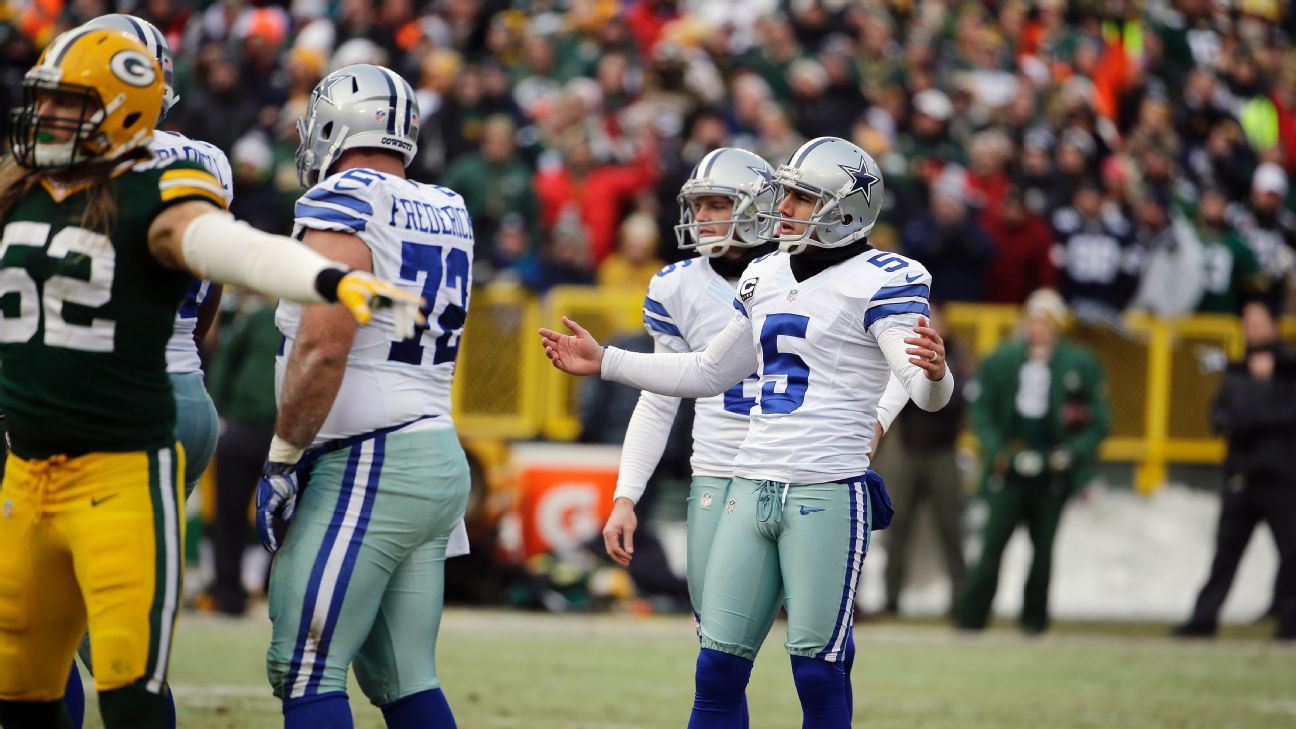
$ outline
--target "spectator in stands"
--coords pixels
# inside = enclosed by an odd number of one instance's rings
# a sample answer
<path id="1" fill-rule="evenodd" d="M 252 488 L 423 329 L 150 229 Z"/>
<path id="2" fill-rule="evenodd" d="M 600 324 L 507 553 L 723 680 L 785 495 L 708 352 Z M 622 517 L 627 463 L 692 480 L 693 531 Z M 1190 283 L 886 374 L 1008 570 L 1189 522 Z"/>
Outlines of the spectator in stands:
<path id="1" fill-rule="evenodd" d="M 249 503 L 266 458 L 276 419 L 276 403 L 274 393 L 275 361 L 282 339 L 274 323 L 275 305 L 255 294 L 241 292 L 239 311 L 224 330 L 209 373 L 209 390 L 220 414 L 222 426 L 214 461 L 216 476 L 216 516 L 211 531 L 215 562 L 215 579 L 199 602 L 201 608 L 231 615 L 243 615 L 248 599 L 242 580 L 243 553 L 248 545 L 249 527 Z"/>
<path id="2" fill-rule="evenodd" d="M 1198 312 L 1239 315 L 1244 301 L 1262 296 L 1267 284 L 1254 254 L 1227 219 L 1227 198 L 1219 190 L 1207 189 L 1200 198 L 1196 231 L 1201 242 L 1204 269 L 1202 297 L 1198 305 Z"/>
<path id="3" fill-rule="evenodd" d="M 482 125 L 480 149 L 463 155 L 450 164 L 441 183 L 462 195 L 472 220 L 475 239 L 474 261 L 484 261 L 496 266 L 501 265 L 493 246 L 501 219 L 509 213 L 520 215 L 534 235 L 538 228 L 538 209 L 531 183 L 532 171 L 516 151 L 514 123 L 507 115 L 495 114 L 485 119 Z"/>
<path id="4" fill-rule="evenodd" d="M 1243 360 L 1229 367 L 1211 410 L 1211 420 L 1216 429 L 1229 440 L 1215 552 L 1207 580 L 1200 591 L 1188 621 L 1173 632 L 1180 637 L 1213 637 L 1217 631 L 1218 615 L 1255 527 L 1263 520 L 1269 525 L 1279 552 L 1280 566 L 1274 598 L 1278 640 L 1296 640 L 1296 474 L 1292 468 L 1292 453 L 1296 445 L 1296 358 L 1279 342 L 1277 325 L 1270 310 L 1259 301 L 1246 304 L 1241 321 L 1247 347 Z"/>
<path id="5" fill-rule="evenodd" d="M 1147 311 L 1164 318 L 1187 316 L 1196 310 L 1203 291 L 1204 264 L 1201 244 L 1194 230 L 1182 216 L 1170 210 L 1170 203 L 1156 192 L 1151 192 L 1138 202 L 1138 227 L 1135 234 L 1135 245 L 1143 257 L 1142 273 L 1130 308 Z"/>
<path id="6" fill-rule="evenodd" d="M 994 246 L 994 259 L 985 276 L 985 302 L 990 303 L 1021 304 L 1033 290 L 1055 286 L 1057 271 L 1051 259 L 1052 233 L 1046 218 L 1027 210 L 1021 188 L 1008 187 L 999 206 L 986 208 L 980 220 Z"/>
<path id="7" fill-rule="evenodd" d="M 1285 201 L 1288 194 L 1288 175 L 1279 165 L 1269 162 L 1257 167 L 1252 182 L 1249 209 L 1235 211 L 1235 220 L 1244 240 L 1255 255 L 1266 278 L 1267 300 L 1272 310 L 1283 311 L 1287 299 L 1287 289 L 1292 272 L 1296 267 L 1296 217 L 1286 205 Z"/>
<path id="8" fill-rule="evenodd" d="M 1052 217 L 1054 237 L 1053 261 L 1059 268 L 1059 290 L 1078 318 L 1087 322 L 1111 322 L 1117 319 L 1133 295 L 1141 272 L 1142 260 L 1134 244 L 1131 224 L 1115 206 L 1105 204 L 1097 183 L 1092 180 L 1084 180 L 1075 191 L 1072 205 L 1057 210 Z"/>
<path id="9" fill-rule="evenodd" d="M 1110 427 L 1103 367 L 1088 350 L 1061 337 L 1059 331 L 1068 311 L 1058 293 L 1044 288 L 1032 294 L 1025 302 L 1022 337 L 1006 342 L 981 363 L 968 395 L 971 423 L 980 443 L 982 463 L 979 496 L 987 502 L 990 514 L 983 531 L 981 556 L 968 576 L 956 607 L 956 627 L 966 630 L 980 630 L 986 627 L 997 586 L 1002 552 L 1019 524 L 1025 523 L 1034 551 L 1025 587 L 1021 621 L 1022 631 L 1036 635 L 1049 627 L 1048 600 L 1054 538 L 1065 501 L 1088 483 L 1095 471 L 1099 446 Z"/>
<path id="10" fill-rule="evenodd" d="M 596 266 L 613 250 L 623 207 L 638 194 L 651 190 L 659 174 L 655 139 L 651 130 L 646 129 L 638 136 L 639 150 L 634 162 L 626 165 L 604 163 L 595 159 L 588 139 L 582 136 L 568 142 L 561 165 L 538 172 L 534 179 L 535 194 L 540 204 L 542 230 L 552 230 L 560 213 L 573 208 L 578 211 L 589 246 L 589 262 Z"/>
<path id="11" fill-rule="evenodd" d="M 591 285 L 596 282 L 589 262 L 590 254 L 585 232 L 579 212 L 575 207 L 569 207 L 558 216 L 557 221 L 547 236 L 538 253 L 520 260 L 516 267 L 520 281 L 541 296 L 555 285 Z"/>
<path id="12" fill-rule="evenodd" d="M 619 234 L 620 242 L 617 250 L 599 265 L 597 273 L 599 285 L 620 290 L 636 290 L 645 288 L 651 279 L 665 264 L 655 256 L 658 245 L 658 233 L 655 220 L 648 212 L 637 212 L 628 217 L 621 226 Z"/>
<path id="13" fill-rule="evenodd" d="M 885 477 L 896 515 L 886 533 L 885 612 L 894 615 L 900 612 L 900 600 L 908 567 L 912 533 L 925 503 L 930 507 L 944 565 L 951 586 L 950 601 L 951 610 L 964 580 L 966 568 L 963 552 L 964 489 L 956 460 L 955 443 L 963 427 L 964 399 L 961 386 L 957 386 L 949 402 L 941 411 L 928 412 L 916 407 L 904 407 L 878 445 L 874 468 Z M 931 324 L 944 339 L 946 357 L 952 369 L 968 373 L 971 363 L 962 348 L 950 334 L 944 318 L 933 304 Z"/>
<path id="14" fill-rule="evenodd" d="M 183 132 L 190 137 L 211 143 L 227 153 L 231 150 L 234 142 L 254 124 L 261 108 L 252 99 L 241 91 L 242 80 L 239 66 L 228 55 L 218 54 L 208 69 L 205 83 L 192 100 L 186 100 L 182 125 Z"/>
<path id="15" fill-rule="evenodd" d="M 907 225 L 903 231 L 902 252 L 922 262 L 932 274 L 944 300 L 977 302 L 984 299 L 985 275 L 994 254 L 994 243 L 968 212 L 965 184 L 961 172 L 943 176 L 931 192 L 930 213 Z"/>

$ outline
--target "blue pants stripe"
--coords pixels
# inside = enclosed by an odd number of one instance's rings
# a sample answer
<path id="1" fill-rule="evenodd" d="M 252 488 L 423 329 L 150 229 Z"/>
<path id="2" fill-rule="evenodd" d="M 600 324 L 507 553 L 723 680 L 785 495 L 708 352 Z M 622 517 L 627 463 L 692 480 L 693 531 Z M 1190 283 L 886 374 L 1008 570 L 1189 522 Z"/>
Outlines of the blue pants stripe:
<path id="1" fill-rule="evenodd" d="M 374 438 L 373 454 L 365 489 L 364 500 L 356 527 L 352 533 L 335 589 L 317 651 L 317 658 L 307 686 L 307 696 L 318 691 L 332 638 L 360 549 L 369 523 L 383 463 L 385 446 L 385 433 Z"/>
<path id="2" fill-rule="evenodd" d="M 323 542 L 313 565 L 311 575 L 303 602 L 298 635 L 288 673 L 284 683 L 283 691 L 285 698 L 295 698 L 297 694 L 293 688 L 297 683 L 306 656 L 310 633 L 320 589 L 331 548 L 336 539 L 345 517 L 361 454 L 362 444 L 352 445 L 336 506 Z"/>
<path id="3" fill-rule="evenodd" d="M 838 645 L 842 642 L 843 632 L 849 630 L 853 622 L 854 598 L 862 566 L 862 558 L 856 558 L 861 546 L 860 526 L 861 520 L 860 512 L 863 496 L 861 482 L 853 482 L 848 487 L 850 510 L 850 539 L 838 616 L 829 641 L 816 657 L 821 659 L 835 661 L 841 659 L 841 651 Z"/>

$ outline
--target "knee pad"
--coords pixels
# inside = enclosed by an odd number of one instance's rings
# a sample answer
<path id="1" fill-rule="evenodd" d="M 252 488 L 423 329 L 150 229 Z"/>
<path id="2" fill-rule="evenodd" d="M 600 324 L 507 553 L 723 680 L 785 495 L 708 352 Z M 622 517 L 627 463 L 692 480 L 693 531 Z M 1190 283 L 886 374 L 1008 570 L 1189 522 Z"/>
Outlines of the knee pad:
<path id="1" fill-rule="evenodd" d="M 130 630 L 110 628 L 103 628 L 91 636 L 92 652 L 95 658 L 94 675 L 96 688 L 100 691 L 112 691 L 126 686 L 138 680 L 144 675 L 148 658 L 148 638 Z"/>
<path id="2" fill-rule="evenodd" d="M 725 706 L 737 706 L 741 704 L 753 665 L 751 660 L 711 649 L 700 649 L 695 676 L 696 696 L 698 701 L 704 700 Z"/>

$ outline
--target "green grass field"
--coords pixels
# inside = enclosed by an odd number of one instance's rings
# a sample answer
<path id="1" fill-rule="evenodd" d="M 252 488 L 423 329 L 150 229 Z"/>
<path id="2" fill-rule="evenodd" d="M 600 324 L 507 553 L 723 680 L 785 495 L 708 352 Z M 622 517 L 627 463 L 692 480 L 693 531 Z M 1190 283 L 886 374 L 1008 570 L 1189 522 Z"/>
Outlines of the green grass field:
<path id="1" fill-rule="evenodd" d="M 854 674 L 856 726 L 874 729 L 1060 729 L 1076 727 L 1257 728 L 1296 727 L 1296 647 L 1275 645 L 1257 628 L 1230 630 L 1218 641 L 1183 643 L 1164 638 L 1164 626 L 1064 625 L 1047 637 L 1027 640 L 1006 626 L 979 636 L 958 635 L 942 625 L 888 622 L 857 625 L 858 656 Z M 683 728 L 688 719 L 696 644 L 688 617 L 555 616 L 499 611 L 454 609 L 446 613 L 439 649 L 439 668 L 460 726 L 466 729 L 633 729 Z M 265 684 L 263 661 L 270 625 L 262 619 L 238 621 L 183 615 L 173 656 L 171 673 L 183 729 L 266 729 L 280 726 L 279 708 Z M 753 727 L 799 728 L 799 706 L 781 644 L 783 626 L 778 624 L 757 663 L 749 691 Z M 352 685 L 351 695 L 358 729 L 382 728 L 381 716 Z M 92 708 L 88 727 L 101 726 Z"/>

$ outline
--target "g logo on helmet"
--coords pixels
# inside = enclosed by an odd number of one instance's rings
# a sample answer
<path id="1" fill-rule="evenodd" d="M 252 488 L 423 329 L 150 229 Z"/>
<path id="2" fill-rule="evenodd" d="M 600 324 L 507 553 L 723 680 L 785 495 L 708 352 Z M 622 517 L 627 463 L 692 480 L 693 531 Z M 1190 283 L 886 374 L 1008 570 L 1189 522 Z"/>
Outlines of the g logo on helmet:
<path id="1" fill-rule="evenodd" d="M 115 54 L 110 61 L 109 66 L 114 75 L 126 84 L 137 87 L 144 88 L 152 85 L 157 80 L 157 73 L 153 59 L 142 53 L 132 50 L 122 50 Z"/>

